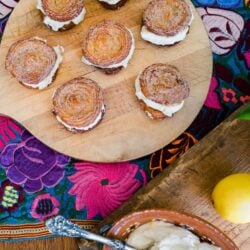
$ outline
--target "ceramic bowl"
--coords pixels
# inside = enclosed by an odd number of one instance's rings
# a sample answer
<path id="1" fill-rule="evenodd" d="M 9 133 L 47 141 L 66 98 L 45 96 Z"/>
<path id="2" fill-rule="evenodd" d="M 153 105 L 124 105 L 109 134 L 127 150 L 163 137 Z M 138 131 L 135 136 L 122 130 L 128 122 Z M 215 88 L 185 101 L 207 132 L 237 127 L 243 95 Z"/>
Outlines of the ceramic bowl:
<path id="1" fill-rule="evenodd" d="M 219 247 L 223 250 L 239 250 L 235 243 L 222 232 L 217 228 L 208 222 L 198 217 L 184 213 L 180 213 L 175 211 L 165 210 L 143 210 L 145 211 L 136 212 L 126 216 L 121 219 L 114 224 L 107 234 L 108 237 L 116 238 L 125 241 L 133 230 L 141 225 L 154 220 L 162 220 L 188 229 L 200 237 L 200 239 L 210 242 Z M 104 246 L 103 250 L 111 250 L 106 246 Z"/>

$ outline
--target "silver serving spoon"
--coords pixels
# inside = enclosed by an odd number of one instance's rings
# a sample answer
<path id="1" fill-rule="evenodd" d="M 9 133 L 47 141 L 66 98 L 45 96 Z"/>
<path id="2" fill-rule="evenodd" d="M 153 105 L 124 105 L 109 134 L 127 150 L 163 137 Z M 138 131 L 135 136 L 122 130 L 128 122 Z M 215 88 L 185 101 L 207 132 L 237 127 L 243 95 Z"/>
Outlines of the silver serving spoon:
<path id="1" fill-rule="evenodd" d="M 88 240 L 96 241 L 100 243 L 104 244 L 116 250 L 136 250 L 136 249 L 128 245 L 124 242 L 119 240 L 114 239 L 110 239 L 94 233 L 88 231 L 81 228 L 79 225 L 75 224 L 61 216 L 57 216 L 49 219 L 45 222 L 46 225 L 49 231 L 54 234 L 60 236 L 66 236 L 71 237 L 84 238 Z"/>

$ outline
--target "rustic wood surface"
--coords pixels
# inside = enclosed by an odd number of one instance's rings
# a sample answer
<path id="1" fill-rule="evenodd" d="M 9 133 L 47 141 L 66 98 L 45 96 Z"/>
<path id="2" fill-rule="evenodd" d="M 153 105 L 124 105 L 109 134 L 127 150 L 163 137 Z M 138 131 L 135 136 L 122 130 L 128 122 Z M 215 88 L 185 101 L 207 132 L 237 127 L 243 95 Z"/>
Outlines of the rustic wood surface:
<path id="1" fill-rule="evenodd" d="M 170 47 L 160 47 L 147 43 L 140 38 L 140 30 L 143 11 L 150 0 L 128 1 L 124 7 L 117 11 L 105 10 L 97 1 L 86 0 L 87 16 L 82 24 L 68 31 L 59 33 L 51 31 L 42 24 L 42 18 L 39 12 L 35 7 L 36 0 L 22 0 L 15 9 L 8 22 L 2 41 L 0 51 L 0 82 L 1 86 L 0 103 L 0 113 L 10 116 L 18 121 L 40 140 L 52 148 L 75 158 L 101 162 L 114 162 L 137 158 L 153 152 L 167 144 L 174 139 L 188 127 L 196 116 L 202 106 L 208 90 L 212 68 L 212 59 L 207 34 L 200 18 L 193 8 L 195 18 L 186 39 L 178 44 Z M 137 75 L 147 66 L 155 62 L 170 63 L 176 65 L 181 71 L 189 82 L 191 87 L 190 96 L 187 100 L 183 109 L 172 118 L 161 121 L 151 121 L 140 108 L 135 96 L 134 83 Z M 98 82 L 105 90 L 105 101 L 108 108 L 101 124 L 92 131 L 82 134 L 74 134 L 67 131 L 59 124 L 51 113 L 52 107 L 51 97 L 55 89 L 68 80 L 81 75 L 84 75 Z M 49 44 L 53 46 L 59 44 L 65 47 L 64 60 L 58 72 L 55 82 L 48 88 L 42 91 L 27 89 L 17 82 L 4 68 L 4 63 L 7 52 L 11 44 L 20 39 L 34 36 L 39 36 L 47 39 Z M 115 75 L 108 76 L 92 67 L 84 65 L 81 61 L 81 42 L 89 27 L 104 19 L 113 19 L 121 22 L 131 29 L 134 34 L 136 42 L 136 49 L 128 68 Z"/>
<path id="2" fill-rule="evenodd" d="M 250 172 L 250 157 L 249 153 L 250 143 L 250 138 L 249 121 L 235 120 L 235 113 L 229 119 L 224 122 L 196 145 L 191 148 L 188 152 L 168 168 L 166 169 L 138 192 L 125 204 L 103 222 L 103 224 L 112 222 L 131 212 L 151 208 L 165 208 L 192 213 L 209 221 L 227 234 L 239 246 L 240 250 L 250 250 L 250 224 L 240 225 L 232 224 L 222 219 L 214 210 L 211 203 L 211 192 L 217 182 L 224 177 L 232 173 L 245 172 Z M 67 238 L 55 238 L 53 239 L 32 241 L 17 243 L 0 243 L 0 250 L 51 250 L 77 250 L 77 241 Z M 83 250 L 86 244 L 79 243 Z"/>
<path id="3" fill-rule="evenodd" d="M 134 211 L 153 208 L 164 208 L 193 214 L 203 218 L 219 228 L 237 244 L 240 250 L 250 250 L 250 224 L 238 225 L 227 222 L 219 216 L 213 208 L 211 200 L 211 194 L 213 189 L 219 180 L 231 174 L 241 172 L 246 172 L 250 173 L 250 156 L 249 152 L 250 146 L 250 131 L 249 129 L 250 121 L 244 121 L 235 119 L 235 113 L 230 118 L 224 122 L 168 168 L 150 182 L 146 187 L 141 189 L 136 195 L 109 217 L 103 221 L 102 225 L 115 221 L 119 218 Z"/>

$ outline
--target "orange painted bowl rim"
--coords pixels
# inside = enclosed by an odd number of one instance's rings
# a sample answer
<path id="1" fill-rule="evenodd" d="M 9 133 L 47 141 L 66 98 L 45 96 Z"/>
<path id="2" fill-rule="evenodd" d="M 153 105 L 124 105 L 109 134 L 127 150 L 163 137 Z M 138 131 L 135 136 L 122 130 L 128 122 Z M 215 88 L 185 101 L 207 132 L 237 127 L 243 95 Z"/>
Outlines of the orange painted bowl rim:
<path id="1" fill-rule="evenodd" d="M 210 241 L 217 246 L 225 250 L 239 250 L 239 249 L 234 242 L 219 229 L 210 223 L 203 219 L 197 216 L 186 213 L 171 210 L 159 209 L 152 209 L 148 210 L 144 210 L 132 213 L 125 216 L 116 222 L 106 234 L 109 237 L 118 239 L 122 240 L 126 240 L 130 232 L 137 227 L 148 222 L 155 220 L 161 220 L 181 226 L 186 227 L 197 235 L 202 239 Z M 108 246 L 104 246 L 102 250 L 109 250 Z"/>

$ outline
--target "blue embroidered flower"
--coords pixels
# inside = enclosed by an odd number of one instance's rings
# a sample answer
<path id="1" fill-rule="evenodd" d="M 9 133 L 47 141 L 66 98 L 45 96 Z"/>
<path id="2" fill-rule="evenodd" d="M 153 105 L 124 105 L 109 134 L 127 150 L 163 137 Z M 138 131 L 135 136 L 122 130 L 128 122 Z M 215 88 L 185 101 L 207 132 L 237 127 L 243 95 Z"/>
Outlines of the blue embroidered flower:
<path id="1" fill-rule="evenodd" d="M 238 7 L 240 6 L 242 1 L 240 0 L 196 0 L 197 2 L 198 3 L 203 6 L 218 6 L 222 8 L 231 8 Z"/>

